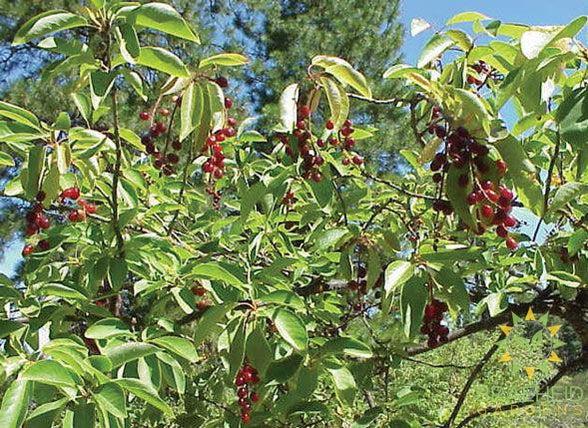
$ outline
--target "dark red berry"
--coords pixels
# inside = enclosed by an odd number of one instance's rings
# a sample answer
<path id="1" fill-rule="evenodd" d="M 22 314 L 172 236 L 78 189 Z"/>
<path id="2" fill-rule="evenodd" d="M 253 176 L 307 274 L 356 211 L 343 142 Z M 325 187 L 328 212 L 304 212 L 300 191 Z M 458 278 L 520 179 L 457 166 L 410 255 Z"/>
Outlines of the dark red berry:
<path id="1" fill-rule="evenodd" d="M 219 77 L 215 79 L 215 83 L 221 87 L 222 88 L 227 88 L 229 85 L 228 79 L 227 78 L 223 76 L 219 76 Z"/>
<path id="2" fill-rule="evenodd" d="M 226 109 L 231 109 L 233 105 L 233 100 L 230 98 L 226 97 L 225 96 L 224 105 Z"/>
<path id="3" fill-rule="evenodd" d="M 508 235 L 508 231 L 502 226 L 498 226 L 496 230 L 496 234 L 500 237 L 502 238 L 506 238 Z"/>
<path id="4" fill-rule="evenodd" d="M 335 129 L 334 128 L 334 122 L 332 120 L 328 120 L 325 125 L 326 129 L 331 130 Z"/>
<path id="5" fill-rule="evenodd" d="M 496 163 L 496 167 L 500 175 L 504 175 L 506 172 L 508 168 L 507 163 L 503 160 L 497 160 Z"/>
<path id="6" fill-rule="evenodd" d="M 38 242 L 38 248 L 42 251 L 48 251 L 50 248 L 50 244 L 48 240 L 44 239 Z"/>
<path id="7" fill-rule="evenodd" d="M 150 118 L 150 113 L 146 111 L 144 111 L 139 114 L 139 118 L 143 121 L 148 121 Z"/>
<path id="8" fill-rule="evenodd" d="M 494 211 L 492 207 L 488 205 L 483 205 L 481 208 L 481 215 L 487 218 L 492 218 L 494 214 Z"/>
<path id="9" fill-rule="evenodd" d="M 40 202 L 44 201 L 46 197 L 46 193 L 42 190 L 37 193 L 36 198 L 37 201 Z"/>
<path id="10" fill-rule="evenodd" d="M 80 197 L 80 189 L 76 187 L 72 187 L 66 189 L 62 191 L 61 196 L 61 198 L 67 198 L 71 199 L 76 200 Z"/>

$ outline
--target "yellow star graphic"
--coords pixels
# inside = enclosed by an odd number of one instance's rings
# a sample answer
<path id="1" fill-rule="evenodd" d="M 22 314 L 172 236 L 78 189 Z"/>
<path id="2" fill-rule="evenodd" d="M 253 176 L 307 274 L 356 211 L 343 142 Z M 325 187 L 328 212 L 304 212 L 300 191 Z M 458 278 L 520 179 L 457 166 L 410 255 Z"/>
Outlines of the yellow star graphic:
<path id="1" fill-rule="evenodd" d="M 561 325 L 554 325 L 552 326 L 548 326 L 547 328 L 549 331 L 552 337 L 554 337 L 558 332 L 561 328 Z"/>
<path id="2" fill-rule="evenodd" d="M 525 318 L 526 321 L 535 321 L 536 319 L 535 315 L 531 307 L 529 307 L 527 314 Z"/>
<path id="3" fill-rule="evenodd" d="M 506 336 L 507 336 L 511 333 L 514 328 L 514 327 L 504 324 L 499 326 L 501 330 L 504 334 Z"/>
<path id="4" fill-rule="evenodd" d="M 509 352 L 505 352 L 499 359 L 499 363 L 500 362 L 506 363 L 511 361 L 512 359 L 512 357 Z"/>
<path id="5" fill-rule="evenodd" d="M 560 357 L 553 351 L 552 351 L 550 356 L 548 357 L 548 361 L 550 362 L 557 363 L 561 363 L 562 361 Z"/>
<path id="6" fill-rule="evenodd" d="M 536 369 L 533 367 L 525 367 L 524 369 L 527 374 L 528 378 L 531 379 L 534 377 L 535 371 Z"/>

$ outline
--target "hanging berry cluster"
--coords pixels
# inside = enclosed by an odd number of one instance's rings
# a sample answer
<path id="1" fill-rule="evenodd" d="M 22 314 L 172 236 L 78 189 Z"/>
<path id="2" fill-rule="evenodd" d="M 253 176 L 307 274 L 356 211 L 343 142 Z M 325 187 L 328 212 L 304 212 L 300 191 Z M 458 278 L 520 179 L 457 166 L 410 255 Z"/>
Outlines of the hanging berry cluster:
<path id="1" fill-rule="evenodd" d="M 467 83 L 471 85 L 475 85 L 479 89 L 486 85 L 489 80 L 500 80 L 504 77 L 485 62 L 481 60 L 469 66 L 474 73 L 468 73 L 467 79 Z"/>
<path id="2" fill-rule="evenodd" d="M 237 388 L 238 404 L 241 409 L 241 421 L 246 424 L 250 422 L 251 416 L 252 403 L 255 403 L 259 401 L 259 396 L 257 392 L 253 391 L 251 386 L 259 382 L 258 372 L 254 367 L 247 363 L 246 362 L 236 375 L 235 384 Z"/>
<path id="3" fill-rule="evenodd" d="M 36 201 L 26 215 L 26 221 L 25 236 L 32 236 L 50 228 L 51 222 L 45 211 L 42 203 L 46 198 L 46 193 L 43 191 L 39 191 L 36 196 Z M 92 214 L 96 212 L 96 205 L 83 199 L 80 199 L 80 190 L 76 186 L 63 190 L 59 197 L 60 202 L 67 206 L 66 200 L 76 201 L 80 209 L 73 210 L 66 216 L 70 221 L 75 222 L 82 221 L 86 219 L 87 214 Z M 30 244 L 25 245 L 22 252 L 22 256 L 28 256 L 37 250 L 42 251 L 46 251 L 50 249 L 50 244 L 48 240 L 43 239 L 38 242 L 36 247 Z"/>
<path id="4" fill-rule="evenodd" d="M 444 179 L 444 174 L 448 172 L 450 167 L 456 168 L 460 173 L 457 180 L 457 185 L 462 188 L 472 188 L 466 199 L 467 204 L 476 208 L 475 212 L 478 220 L 476 234 L 483 234 L 487 228 L 495 226 L 497 236 L 506 239 L 506 245 L 511 250 L 515 250 L 518 245 L 516 240 L 509 236 L 507 228 L 511 228 L 517 225 L 516 219 L 511 215 L 514 193 L 504 185 L 497 185 L 487 177 L 492 177 L 497 183 L 505 174 L 508 167 L 505 161 L 501 159 L 493 161 L 488 157 L 490 150 L 486 145 L 474 139 L 464 127 L 460 127 L 449 133 L 443 125 L 433 123 L 428 130 L 445 141 L 444 151 L 437 153 L 431 163 L 430 168 L 434 172 L 433 181 L 441 185 Z M 433 203 L 433 210 L 449 215 L 454 211 L 450 201 L 439 199 Z M 439 108 L 433 108 L 433 121 L 440 119 L 441 115 Z"/>
<path id="5" fill-rule="evenodd" d="M 161 118 L 154 120 L 149 127 L 148 131 L 144 132 L 141 137 L 141 141 L 145 148 L 146 153 L 152 157 L 153 161 L 153 165 L 156 169 L 161 170 L 164 175 L 169 176 L 176 172 L 175 168 L 180 160 L 179 153 L 183 147 L 180 141 L 175 140 L 170 143 L 168 138 L 161 138 L 168 132 L 168 125 L 163 121 L 172 114 L 168 108 L 160 108 L 157 112 Z M 143 121 L 152 121 L 152 112 L 144 111 L 139 114 L 139 118 Z M 174 97 L 173 102 L 177 105 L 181 102 L 181 98 Z"/>
<path id="6" fill-rule="evenodd" d="M 449 330 L 447 326 L 442 324 L 444 314 L 448 309 L 447 304 L 436 299 L 432 299 L 431 302 L 426 305 L 424 313 L 423 324 L 421 328 L 421 333 L 429 336 L 427 343 L 430 348 L 436 348 L 439 344 L 447 342 L 448 338 Z"/>
<path id="7" fill-rule="evenodd" d="M 232 117 L 228 117 L 224 128 L 218 130 L 208 136 L 203 147 L 203 153 L 208 157 L 202 166 L 203 173 L 207 174 L 208 180 L 206 191 L 210 194 L 213 200 L 213 205 L 216 210 L 220 208 L 221 193 L 215 189 L 215 181 L 222 179 L 225 173 L 225 157 L 222 144 L 226 139 L 235 137 L 236 133 L 237 120 Z M 233 103 L 231 98 L 225 97 L 224 104 L 227 110 L 232 109 Z"/>
<path id="8" fill-rule="evenodd" d="M 336 125 L 330 120 L 326 121 L 325 128 L 330 134 L 326 143 L 322 138 L 314 139 L 310 130 L 311 108 L 307 105 L 303 105 L 298 108 L 296 126 L 292 134 L 296 139 L 298 152 L 303 161 L 302 166 L 304 178 L 319 183 L 323 177 L 320 171 L 321 166 L 326 162 L 320 153 L 320 149 L 326 149 L 330 146 L 335 147 L 340 147 L 344 156 L 342 162 L 345 165 L 353 164 L 358 166 L 363 164 L 363 158 L 352 150 L 356 143 L 352 136 L 355 131 L 350 120 L 346 120 L 341 129 L 335 134 L 333 131 Z M 285 153 L 293 159 L 296 159 L 296 154 L 287 135 L 278 133 L 277 138 L 285 147 Z"/>

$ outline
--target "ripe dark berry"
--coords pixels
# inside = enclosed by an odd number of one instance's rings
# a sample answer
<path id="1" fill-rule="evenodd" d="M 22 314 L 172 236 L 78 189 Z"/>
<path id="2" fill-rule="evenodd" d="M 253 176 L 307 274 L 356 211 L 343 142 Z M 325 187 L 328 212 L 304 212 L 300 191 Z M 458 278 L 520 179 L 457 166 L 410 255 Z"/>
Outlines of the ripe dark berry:
<path id="1" fill-rule="evenodd" d="M 306 129 L 306 122 L 305 124 L 304 120 L 298 120 L 296 124 L 296 128 L 303 130 Z"/>
<path id="2" fill-rule="evenodd" d="M 173 153 L 169 153 L 167 156 L 167 161 L 172 164 L 176 164 L 179 162 L 179 158 L 177 154 Z"/>
<path id="3" fill-rule="evenodd" d="M 345 158 L 343 159 L 342 160 L 342 164 L 346 166 L 350 164 L 351 162 L 350 158 Z"/>
<path id="4" fill-rule="evenodd" d="M 491 181 L 488 180 L 483 182 L 482 181 L 481 188 L 486 191 L 495 189 L 494 188 L 494 184 Z"/>
<path id="5" fill-rule="evenodd" d="M 434 133 L 435 131 L 436 136 L 440 138 L 444 138 L 445 137 L 447 132 L 446 131 L 445 127 L 440 125 L 436 125 Z"/>
<path id="6" fill-rule="evenodd" d="M 432 178 L 434 183 L 440 183 L 442 181 L 443 177 L 441 173 L 435 173 Z"/>
<path id="7" fill-rule="evenodd" d="M 34 248 L 32 245 L 28 244 L 26 245 L 25 245 L 22 251 L 22 256 L 25 257 L 29 256 L 30 255 L 34 252 Z"/>
<path id="8" fill-rule="evenodd" d="M 44 201 L 46 197 L 46 193 L 43 191 L 39 191 L 36 196 L 36 200 L 39 202 L 40 202 Z"/>
<path id="9" fill-rule="evenodd" d="M 352 160 L 355 165 L 362 165 L 364 161 L 363 162 L 363 158 L 359 155 L 357 154 L 353 156 Z"/>
<path id="10" fill-rule="evenodd" d="M 351 120 L 350 119 L 346 119 L 343 124 L 344 127 L 350 128 L 353 124 Z"/>
<path id="11" fill-rule="evenodd" d="M 221 87 L 222 88 L 227 88 L 229 85 L 228 79 L 223 76 L 219 76 L 219 77 L 215 79 L 215 83 Z"/>
<path id="12" fill-rule="evenodd" d="M 50 224 L 50 222 L 47 216 L 42 213 L 37 213 L 35 221 L 35 224 L 41 229 L 45 229 L 49 228 Z"/>
<path id="13" fill-rule="evenodd" d="M 38 242 L 38 248 L 42 251 L 48 251 L 50 248 L 50 244 L 48 240 L 44 239 Z"/>
<path id="14" fill-rule="evenodd" d="M 177 151 L 181 150 L 182 148 L 182 143 L 180 141 L 176 140 L 172 142 L 172 148 Z"/>
<path id="15" fill-rule="evenodd" d="M 335 129 L 334 128 L 334 122 L 332 120 L 328 120 L 325 125 L 326 129 L 331 130 Z"/>
<path id="16" fill-rule="evenodd" d="M 251 401 L 254 403 L 258 402 L 260 398 L 258 393 L 256 392 L 252 392 L 250 396 Z"/>
<path id="17" fill-rule="evenodd" d="M 314 172 L 313 172 L 311 177 L 314 182 L 319 183 L 322 179 L 322 174 L 320 172 L 316 171 Z"/>
<path id="18" fill-rule="evenodd" d="M 467 203 L 470 205 L 474 205 L 479 202 L 477 196 L 477 192 L 471 192 L 467 197 Z"/>
<path id="19" fill-rule="evenodd" d="M 150 118 L 150 113 L 146 111 L 144 111 L 139 114 L 139 118 L 143 121 L 148 121 Z"/>
<path id="20" fill-rule="evenodd" d="M 164 123 L 159 121 L 154 124 L 156 132 L 160 135 L 166 132 L 167 130 L 167 125 Z"/>
<path id="21" fill-rule="evenodd" d="M 508 231 L 502 226 L 498 226 L 496 230 L 496 234 L 500 237 L 502 238 L 506 238 L 508 235 Z"/>
<path id="22" fill-rule="evenodd" d="M 318 147 L 322 148 L 325 147 L 325 143 L 322 139 L 318 139 L 316 143 Z"/>
<path id="23" fill-rule="evenodd" d="M 144 146 L 145 145 L 152 143 L 153 139 L 152 138 L 149 134 L 144 134 L 141 138 L 141 142 Z"/>
<path id="24" fill-rule="evenodd" d="M 226 109 L 231 109 L 233 105 L 233 100 L 230 98 L 226 97 L 225 96 L 224 105 Z"/>

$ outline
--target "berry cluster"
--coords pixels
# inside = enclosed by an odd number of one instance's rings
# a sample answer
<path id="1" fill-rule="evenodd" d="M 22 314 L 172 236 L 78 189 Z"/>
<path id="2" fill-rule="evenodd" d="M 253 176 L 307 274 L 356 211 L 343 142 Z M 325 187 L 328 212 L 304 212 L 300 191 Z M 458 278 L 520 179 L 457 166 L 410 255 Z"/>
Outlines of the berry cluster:
<path id="1" fill-rule="evenodd" d="M 43 191 L 39 191 L 36 196 L 36 201 L 26 215 L 26 221 L 25 236 L 32 236 L 49 228 L 51 224 L 49 217 L 46 214 L 42 203 L 46 198 L 46 193 Z M 96 212 L 96 205 L 83 199 L 80 199 L 80 190 L 76 187 L 71 187 L 62 191 L 59 197 L 60 202 L 65 204 L 67 200 L 77 201 L 78 206 L 81 208 L 70 212 L 67 217 L 71 222 L 78 222 L 86 219 L 87 214 L 92 214 Z M 25 245 L 22 251 L 22 255 L 26 257 L 32 254 L 35 250 L 46 251 L 50 249 L 50 244 L 48 240 L 43 239 L 38 242 L 37 248 L 30 244 Z"/>
<path id="2" fill-rule="evenodd" d="M 496 80 L 500 80 L 501 76 L 491 67 L 484 61 L 481 60 L 470 66 L 475 73 L 468 74 L 467 79 L 468 84 L 477 86 L 479 88 L 483 87 L 487 83 L 489 79 Z"/>
<path id="3" fill-rule="evenodd" d="M 292 207 L 295 202 L 296 202 L 296 198 L 294 192 L 290 190 L 286 192 L 286 193 L 282 199 L 282 204 L 288 207 Z"/>
<path id="4" fill-rule="evenodd" d="M 447 342 L 449 331 L 448 327 L 442 324 L 444 314 L 448 309 L 447 304 L 433 298 L 432 301 L 426 305 L 424 313 L 423 324 L 421 328 L 421 333 L 428 335 L 428 341 L 427 343 L 430 348 L 435 348 L 441 343 Z"/>
<path id="5" fill-rule="evenodd" d="M 175 168 L 180 160 L 179 152 L 182 148 L 181 142 L 175 140 L 169 144 L 167 139 L 160 138 L 168 131 L 168 126 L 161 120 L 155 120 L 150 126 L 148 131 L 141 136 L 141 141 L 145 148 L 146 153 L 152 156 L 154 167 L 162 171 L 164 175 L 169 176 L 175 173 Z M 139 114 L 139 118 L 144 121 L 152 121 L 152 115 L 149 111 L 144 111 Z M 160 108 L 157 113 L 165 119 L 172 114 L 168 108 Z M 177 104 L 182 100 L 176 96 L 173 101 Z M 169 150 L 170 145 L 173 151 Z"/>
<path id="6" fill-rule="evenodd" d="M 344 157 L 342 163 L 345 165 L 353 164 L 359 166 L 363 164 L 363 158 L 358 154 L 351 151 L 356 143 L 352 136 L 354 130 L 351 120 L 346 120 L 336 135 L 333 131 L 335 127 L 334 121 L 328 120 L 325 125 L 326 130 L 331 134 L 328 138 L 326 142 L 321 138 L 314 140 L 312 134 L 309 130 L 310 125 L 311 111 L 309 105 L 303 105 L 298 108 L 296 126 L 292 134 L 296 138 L 298 153 L 302 158 L 303 177 L 308 180 L 312 180 L 318 183 L 323 177 L 320 171 L 321 166 L 325 163 L 324 159 L 320 154 L 320 149 L 324 149 L 329 146 L 340 147 L 344 152 Z M 284 134 L 278 134 L 277 138 L 285 147 L 285 153 L 290 157 L 296 159 L 296 154 L 291 145 L 288 136 Z"/>
<path id="7" fill-rule="evenodd" d="M 473 189 L 467 196 L 467 204 L 477 207 L 476 212 L 479 221 L 476 233 L 483 234 L 489 226 L 496 226 L 496 234 L 500 237 L 506 239 L 506 245 L 511 250 L 515 250 L 518 245 L 515 239 L 508 236 L 508 228 L 516 227 L 517 221 L 510 215 L 514 196 L 513 191 L 503 185 L 496 187 L 494 183 L 485 177 L 494 177 L 497 181 L 504 176 L 508 168 L 506 162 L 501 159 L 492 161 L 488 155 L 490 151 L 487 146 L 475 140 L 465 128 L 460 127 L 449 133 L 444 126 L 438 123 L 441 113 L 436 106 L 433 110 L 433 118 L 429 131 L 445 141 L 445 150 L 436 154 L 429 166 L 434 173 L 433 182 L 443 184 L 444 174 L 452 166 L 460 171 L 457 181 L 457 185 L 462 188 L 468 188 L 471 184 Z M 449 216 L 454 210 L 449 201 L 438 199 L 433 204 L 433 209 Z"/>
<path id="8" fill-rule="evenodd" d="M 246 424 L 250 422 L 251 416 L 252 403 L 258 402 L 260 397 L 256 391 L 250 391 L 249 385 L 253 385 L 258 383 L 260 379 L 259 379 L 257 371 L 254 367 L 247 363 L 246 362 L 236 375 L 235 384 L 237 388 L 238 404 L 241 409 L 241 421 Z"/>
<path id="9" fill-rule="evenodd" d="M 363 309 L 362 296 L 364 296 L 367 290 L 367 270 L 363 265 L 359 265 L 357 271 L 357 280 L 352 280 L 348 282 L 347 286 L 350 291 L 356 293 L 355 298 L 355 303 L 351 302 L 354 312 L 361 312 Z"/>

